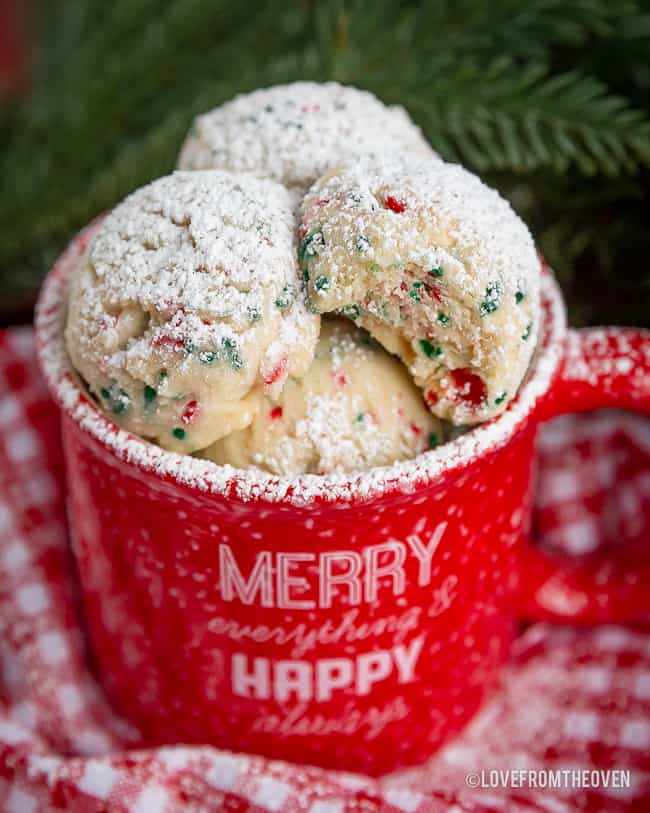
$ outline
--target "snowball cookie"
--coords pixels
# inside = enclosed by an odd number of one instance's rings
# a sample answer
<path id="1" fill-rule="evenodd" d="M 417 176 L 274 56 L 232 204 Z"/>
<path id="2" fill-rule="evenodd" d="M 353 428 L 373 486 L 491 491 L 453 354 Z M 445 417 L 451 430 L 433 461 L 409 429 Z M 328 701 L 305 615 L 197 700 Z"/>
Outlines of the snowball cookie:
<path id="1" fill-rule="evenodd" d="M 339 310 L 359 324 L 405 362 L 434 414 L 458 424 L 474 424 L 501 413 L 517 392 L 532 355 L 538 333 L 540 264 L 530 232 L 505 200 L 462 167 L 441 162 L 382 161 L 361 161 L 328 173 L 311 188 L 303 203 L 299 255 L 313 308 L 322 313 Z"/>
<path id="2" fill-rule="evenodd" d="M 259 90 L 239 96 L 208 113 L 197 117 L 181 149 L 177 167 L 183 169 L 217 168 L 250 173 L 278 181 L 293 190 L 296 204 L 308 186 L 327 170 L 335 166 L 344 158 L 395 150 L 423 156 L 435 155 L 420 131 L 402 107 L 385 105 L 369 92 L 332 83 L 296 82 Z"/>
<path id="3" fill-rule="evenodd" d="M 175 173 L 134 192 L 104 220 L 72 284 L 65 337 L 70 360 L 106 412 L 123 427 L 174 451 L 193 452 L 250 423 L 263 394 L 276 395 L 288 376 L 303 376 L 312 360 L 319 331 L 319 317 L 307 311 L 295 254 L 294 218 L 287 190 L 272 181 L 218 172 Z"/>
<path id="4" fill-rule="evenodd" d="M 431 415 L 403 365 L 361 330 L 345 319 L 324 318 L 314 361 L 303 379 L 290 378 L 277 400 L 268 399 L 249 426 L 218 441 L 201 455 L 220 463 L 228 463 L 241 468 L 255 467 L 279 475 L 291 476 L 303 473 L 353 472 L 411 457 L 438 444 L 443 439 L 441 423 Z"/>

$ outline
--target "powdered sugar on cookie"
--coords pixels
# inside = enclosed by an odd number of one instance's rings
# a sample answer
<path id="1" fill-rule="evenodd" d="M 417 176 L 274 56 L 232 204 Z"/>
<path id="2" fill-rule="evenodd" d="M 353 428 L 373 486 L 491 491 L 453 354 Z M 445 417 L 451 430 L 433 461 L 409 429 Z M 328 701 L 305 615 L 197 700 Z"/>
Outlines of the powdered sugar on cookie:
<path id="1" fill-rule="evenodd" d="M 340 311 L 370 331 L 391 352 L 398 354 L 411 370 L 434 414 L 460 424 L 479 422 L 502 412 L 516 393 L 530 361 L 538 335 L 540 263 L 529 231 L 503 198 L 462 167 L 438 162 L 389 157 L 348 161 L 313 184 L 303 203 L 299 255 L 312 305 L 319 312 Z"/>
<path id="2" fill-rule="evenodd" d="M 158 180 L 132 194 L 103 221 L 73 282 L 66 335 L 67 348 L 73 363 L 93 394 L 121 425 L 168 448 L 192 452 L 251 422 L 263 393 L 278 393 L 288 375 L 303 375 L 312 359 L 319 329 L 319 318 L 307 311 L 296 263 L 292 206 L 286 189 L 270 181 L 218 172 L 178 173 Z"/>
<path id="3" fill-rule="evenodd" d="M 371 93 L 336 83 L 294 82 L 241 95 L 213 110 L 197 117 L 182 147 L 178 161 L 179 169 L 220 168 L 274 179 L 297 191 L 293 199 L 297 203 L 302 192 L 321 175 L 344 159 L 395 151 L 429 157 L 436 154 L 402 107 L 385 105 Z"/>
<path id="4" fill-rule="evenodd" d="M 249 426 L 218 441 L 202 453 L 204 457 L 241 468 L 255 467 L 272 473 L 287 476 L 309 473 L 323 474 L 358 471 L 412 457 L 443 442 L 443 432 L 440 422 L 431 415 L 403 365 L 361 330 L 345 319 L 324 318 L 314 361 L 302 379 L 289 378 L 277 399 L 267 398 Z"/>

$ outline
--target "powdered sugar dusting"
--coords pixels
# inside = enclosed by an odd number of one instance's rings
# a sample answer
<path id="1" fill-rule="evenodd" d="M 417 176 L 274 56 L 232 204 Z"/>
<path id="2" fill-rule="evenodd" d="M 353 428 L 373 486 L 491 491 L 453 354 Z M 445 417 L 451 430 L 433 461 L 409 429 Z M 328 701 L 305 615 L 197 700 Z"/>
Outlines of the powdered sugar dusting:
<path id="1" fill-rule="evenodd" d="M 290 378 L 276 399 L 266 399 L 249 426 L 222 439 L 199 455 L 220 464 L 227 463 L 242 469 L 255 467 L 279 476 L 294 476 L 305 473 L 322 474 L 359 471 L 413 457 L 443 441 L 444 433 L 439 421 L 431 415 L 403 365 L 361 330 L 345 319 L 324 317 L 313 363 L 302 379 Z"/>
<path id="2" fill-rule="evenodd" d="M 319 318 L 306 310 L 295 254 L 295 235 L 291 201 L 287 190 L 272 181 L 218 171 L 178 173 L 164 177 L 133 193 L 104 219 L 72 284 L 66 339 L 71 360 L 94 394 L 121 425 L 170 449 L 192 452 L 250 421 L 255 405 L 241 400 L 257 397 L 256 389 L 279 389 L 288 375 L 302 375 L 309 366 L 318 334 Z"/>
<path id="3" fill-rule="evenodd" d="M 467 463 L 474 458 L 505 444 L 547 392 L 561 360 L 566 329 L 564 311 L 557 286 L 549 274 L 544 278 L 543 299 L 546 315 L 542 342 L 529 374 L 516 399 L 502 416 L 436 449 L 411 460 L 353 475 L 304 475 L 294 478 L 282 478 L 251 471 L 243 471 L 163 450 L 119 428 L 89 402 L 75 378 L 65 351 L 62 335 L 70 280 L 88 241 L 98 229 L 95 225 L 85 230 L 68 248 L 52 270 L 41 293 L 36 318 L 38 355 L 49 386 L 59 405 L 83 430 L 97 439 L 116 457 L 161 477 L 170 477 L 193 488 L 246 501 L 285 502 L 301 505 L 315 501 L 346 503 L 364 500 L 389 491 L 412 491 L 419 483 L 428 481 Z"/>
<path id="4" fill-rule="evenodd" d="M 384 153 L 390 150 L 433 156 L 434 152 L 401 106 L 386 106 L 371 93 L 335 83 L 296 82 L 255 91 L 235 98 L 212 111 L 197 117 L 181 150 L 177 165 L 182 169 L 218 168 L 250 173 L 279 181 L 289 187 L 304 189 L 343 158 Z"/>
<path id="5" fill-rule="evenodd" d="M 388 156 L 345 162 L 313 185 L 303 202 L 299 254 L 313 307 L 320 313 L 338 309 L 370 331 L 382 343 L 406 362 L 419 386 L 435 395 L 430 404 L 433 413 L 458 423 L 476 423 L 501 413 L 516 393 L 532 355 L 538 333 L 540 264 L 530 232 L 504 199 L 461 166 Z"/>

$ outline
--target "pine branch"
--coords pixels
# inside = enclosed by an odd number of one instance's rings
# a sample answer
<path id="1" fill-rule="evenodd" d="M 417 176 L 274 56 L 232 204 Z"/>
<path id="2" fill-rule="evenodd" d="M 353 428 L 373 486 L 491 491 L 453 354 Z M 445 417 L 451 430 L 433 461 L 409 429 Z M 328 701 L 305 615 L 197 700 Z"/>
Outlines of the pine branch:
<path id="1" fill-rule="evenodd" d="M 510 169 L 518 173 L 548 168 L 562 173 L 574 165 L 586 175 L 603 174 L 613 177 L 623 171 L 634 172 L 639 164 L 650 164 L 650 121 L 642 111 L 632 109 L 622 97 L 611 95 L 599 80 L 572 73 L 550 76 L 544 66 L 534 64 L 522 70 L 509 59 L 503 58 L 482 69 L 473 62 L 458 65 L 454 75 L 440 78 L 432 84 L 426 100 L 410 96 L 406 100 L 427 131 L 433 142 L 443 153 L 469 163 L 480 171 Z M 456 150 L 449 155 L 449 142 Z"/>
<path id="2" fill-rule="evenodd" d="M 607 291 L 607 280 L 625 257 L 629 298 L 642 303 L 643 280 L 627 248 L 638 251 L 645 234 L 644 210 L 649 202 L 650 126 L 646 111 L 650 103 L 650 0 L 374 0 L 305 0 L 297 5 L 278 0 L 256 4 L 212 0 L 41 0 L 41 49 L 31 96 L 0 111 L 0 174 L 5 194 L 0 200 L 0 285 L 13 297 L 34 287 L 57 252 L 76 229 L 139 185 L 171 169 L 179 145 L 194 114 L 256 87 L 302 78 L 342 81 L 371 89 L 387 102 L 405 104 L 444 156 L 468 164 L 513 196 L 533 202 L 522 212 L 560 272 L 569 292 L 584 272 L 597 273 Z M 605 188 L 613 197 L 604 201 L 598 192 Z M 642 304 L 633 319 L 643 319 Z"/>

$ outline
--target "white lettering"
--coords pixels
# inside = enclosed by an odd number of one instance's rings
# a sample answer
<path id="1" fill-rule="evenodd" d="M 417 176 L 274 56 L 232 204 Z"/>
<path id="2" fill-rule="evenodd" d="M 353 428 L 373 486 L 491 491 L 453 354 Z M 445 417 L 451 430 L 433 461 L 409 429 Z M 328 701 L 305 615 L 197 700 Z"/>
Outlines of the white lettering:
<path id="1" fill-rule="evenodd" d="M 353 665 L 351 660 L 346 658 L 335 658 L 331 659 L 325 659 L 317 661 L 316 670 L 316 690 L 315 695 L 317 701 L 327 701 L 331 699 L 333 690 L 347 687 L 351 685 L 353 677 Z"/>
<path id="2" fill-rule="evenodd" d="M 406 540 L 410 547 L 413 553 L 418 559 L 419 563 L 418 580 L 418 585 L 422 587 L 428 585 L 431 579 L 431 563 L 433 555 L 447 527 L 448 523 L 445 521 L 438 524 L 433 532 L 431 533 L 429 543 L 425 546 L 418 534 L 409 535 Z"/>
<path id="3" fill-rule="evenodd" d="M 319 603 L 322 608 L 332 607 L 333 585 L 346 585 L 348 589 L 349 604 L 358 605 L 361 601 L 361 584 L 358 577 L 363 564 L 361 555 L 355 552 L 337 551 L 339 552 L 328 552 L 321 554 L 319 572 Z M 348 565 L 346 569 L 340 572 L 333 573 L 335 565 L 340 566 L 344 564 Z"/>
<path id="4" fill-rule="evenodd" d="M 370 693 L 373 684 L 386 678 L 392 670 L 392 662 L 390 652 L 385 650 L 378 650 L 378 651 L 358 656 L 356 687 L 356 691 L 358 695 L 366 695 Z"/>
<path id="5" fill-rule="evenodd" d="M 270 665 L 268 658 L 253 658 L 253 672 L 248 671 L 248 656 L 241 654 L 234 654 L 232 658 L 232 677 L 231 682 L 233 694 L 243 697 L 254 697 L 260 699 L 268 699 L 270 695 L 270 683 L 269 679 Z"/>
<path id="6" fill-rule="evenodd" d="M 315 600 L 295 599 L 291 597 L 291 588 L 299 589 L 304 592 L 310 589 L 309 582 L 304 577 L 291 575 L 291 568 L 297 563 L 314 561 L 315 555 L 311 553 L 277 553 L 277 606 L 284 609 L 305 610 L 313 609 L 315 605 Z"/>
<path id="7" fill-rule="evenodd" d="M 247 581 L 245 581 L 231 550 L 226 544 L 219 544 L 220 575 L 220 591 L 224 601 L 232 601 L 236 594 L 244 604 L 249 605 L 253 603 L 258 592 L 261 594 L 261 607 L 273 607 L 273 589 L 271 567 L 271 553 L 267 551 L 262 551 L 257 554 L 254 566 Z"/>
<path id="8" fill-rule="evenodd" d="M 400 595 L 405 589 L 405 580 L 403 566 L 406 554 L 404 545 L 393 540 L 382 544 L 366 548 L 364 554 L 366 567 L 365 580 L 365 598 L 368 603 L 376 600 L 380 579 L 391 576 L 394 595 Z M 382 557 L 389 560 L 380 565 L 380 561 Z"/>
<path id="9" fill-rule="evenodd" d="M 307 701 L 311 700 L 312 690 L 311 684 L 312 678 L 312 666 L 308 662 L 292 660 L 284 660 L 277 663 L 275 667 L 274 688 L 275 699 L 279 702 L 284 702 L 290 699 L 291 695 L 295 692 L 298 701 Z"/>
<path id="10" fill-rule="evenodd" d="M 420 636 L 412 641 L 408 647 L 401 645 L 394 648 L 393 655 L 394 659 L 397 666 L 399 683 L 407 683 L 412 681 L 414 676 L 415 666 L 422 649 L 424 641 L 424 636 Z"/>

